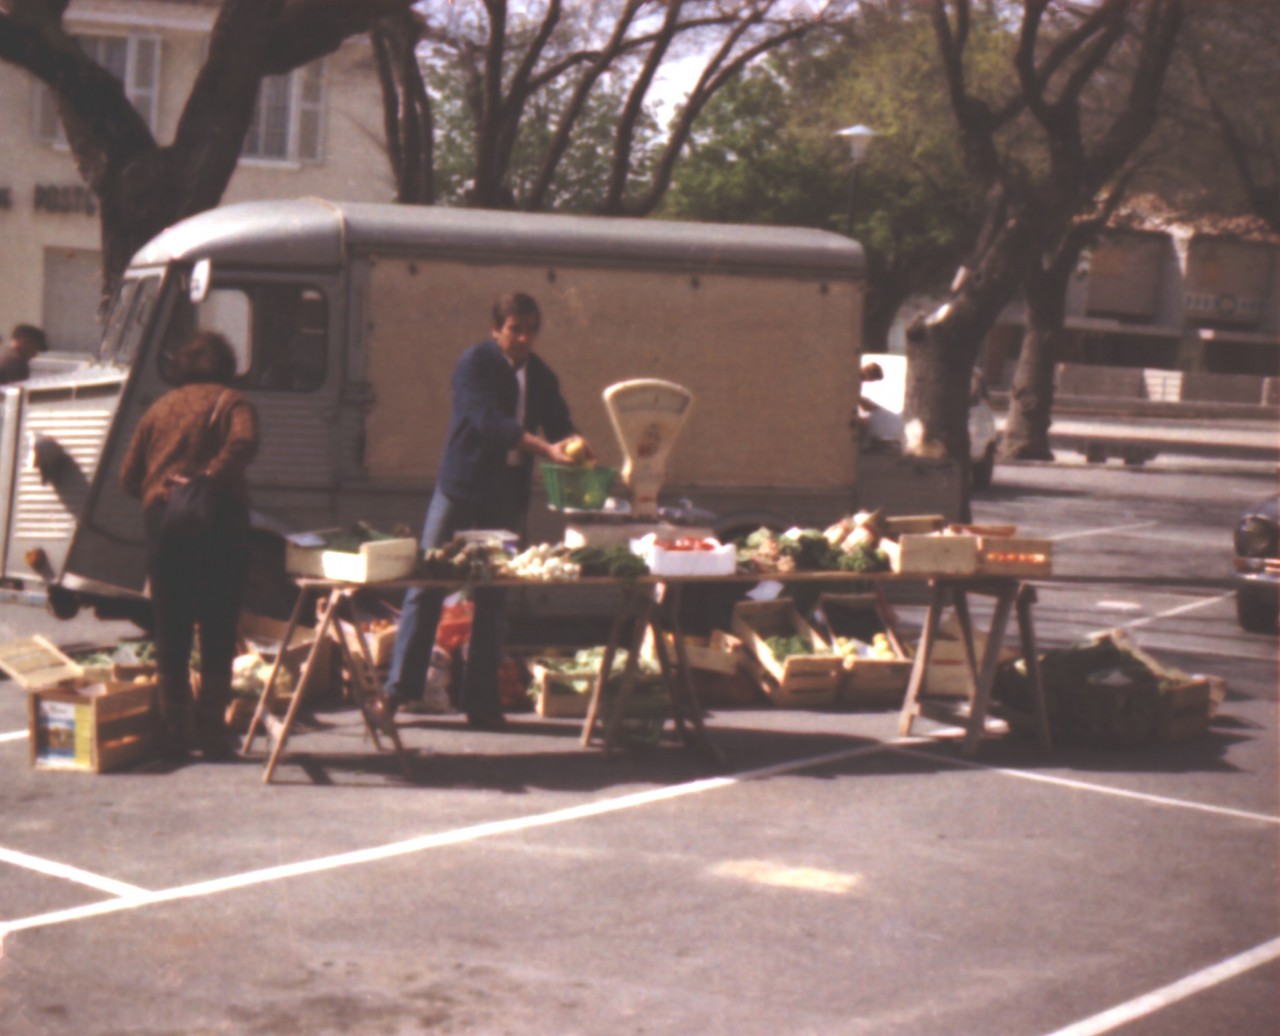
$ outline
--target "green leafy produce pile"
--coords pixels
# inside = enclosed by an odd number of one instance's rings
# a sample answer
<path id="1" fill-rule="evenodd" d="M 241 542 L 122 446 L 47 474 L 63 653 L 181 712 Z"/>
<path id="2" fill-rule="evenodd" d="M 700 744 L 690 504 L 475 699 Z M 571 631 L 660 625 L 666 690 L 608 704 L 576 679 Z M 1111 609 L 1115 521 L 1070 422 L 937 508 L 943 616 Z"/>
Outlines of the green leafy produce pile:
<path id="1" fill-rule="evenodd" d="M 865 545 L 859 545 L 849 552 L 840 554 L 837 561 L 837 566 L 841 571 L 854 572 L 872 572 L 887 571 L 892 567 L 888 556 L 883 550 Z"/>
<path id="2" fill-rule="evenodd" d="M 793 529 L 779 535 L 765 526 L 736 541 L 737 567 L 740 572 L 776 573 L 805 572 L 835 572 L 868 573 L 890 570 L 889 556 L 879 546 L 879 537 L 870 526 L 857 526 L 851 517 L 823 532 L 817 529 Z"/>
<path id="3" fill-rule="evenodd" d="M 776 659 L 781 662 L 790 657 L 801 655 L 811 655 L 816 653 L 811 638 L 799 635 L 791 635 L 787 636 L 774 636 L 765 638 L 765 642 Z"/>
<path id="4" fill-rule="evenodd" d="M 569 554 L 569 561 L 579 565 L 583 576 L 604 576 L 622 579 L 634 578 L 648 573 L 648 567 L 645 561 L 624 545 L 606 548 L 595 546 L 586 546 L 574 549 Z"/>

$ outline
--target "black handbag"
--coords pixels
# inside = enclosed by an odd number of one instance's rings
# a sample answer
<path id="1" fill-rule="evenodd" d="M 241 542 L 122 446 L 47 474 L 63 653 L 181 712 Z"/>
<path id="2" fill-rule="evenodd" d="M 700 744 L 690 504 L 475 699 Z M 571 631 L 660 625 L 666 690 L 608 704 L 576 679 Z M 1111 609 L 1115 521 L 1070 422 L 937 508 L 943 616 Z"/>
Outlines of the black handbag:
<path id="1" fill-rule="evenodd" d="M 215 528 L 222 494 L 208 477 L 202 474 L 183 479 L 175 476 L 169 487 L 164 511 L 159 522 L 159 533 L 166 538 L 194 539 L 208 536 Z M 211 412 L 205 431 L 206 439 L 214 428 L 226 396 L 226 391 L 219 398 Z"/>

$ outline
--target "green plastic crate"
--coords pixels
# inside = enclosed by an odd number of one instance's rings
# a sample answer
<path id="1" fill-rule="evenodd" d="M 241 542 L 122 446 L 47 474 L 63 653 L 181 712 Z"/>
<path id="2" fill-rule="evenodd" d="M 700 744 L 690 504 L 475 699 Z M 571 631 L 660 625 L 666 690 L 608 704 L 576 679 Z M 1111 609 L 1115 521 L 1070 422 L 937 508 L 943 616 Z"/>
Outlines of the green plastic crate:
<path id="1" fill-rule="evenodd" d="M 569 466 L 543 463 L 541 467 L 549 505 L 554 510 L 600 510 L 604 505 L 617 474 L 616 468 L 601 465 L 591 466 Z"/>

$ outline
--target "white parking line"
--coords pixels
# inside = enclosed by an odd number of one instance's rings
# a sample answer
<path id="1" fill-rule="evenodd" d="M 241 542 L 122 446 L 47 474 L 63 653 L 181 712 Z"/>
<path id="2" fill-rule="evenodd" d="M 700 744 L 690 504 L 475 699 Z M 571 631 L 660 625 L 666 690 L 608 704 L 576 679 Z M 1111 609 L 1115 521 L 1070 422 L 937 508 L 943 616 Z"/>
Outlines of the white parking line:
<path id="1" fill-rule="evenodd" d="M 923 738 L 908 738 L 900 742 L 867 744 L 719 778 L 711 778 L 612 798 L 530 816 L 490 822 L 340 854 L 266 868 L 163 890 L 148 891 L 120 884 L 131 891 L 121 893 L 118 898 L 0 923 L 0 950 L 5 937 L 14 932 L 85 919 L 159 903 L 195 898 L 364 863 L 374 862 L 447 846 L 589 818 L 729 787 L 751 781 L 826 765 L 880 752 L 897 743 L 921 743 Z"/>
<path id="2" fill-rule="evenodd" d="M 146 894 L 146 890 L 134 885 L 122 882 L 74 867 L 0 847 L 0 863 L 6 863 L 50 876 L 72 881 L 117 896 L 130 896 Z"/>
<path id="3" fill-rule="evenodd" d="M 1280 826 L 1280 817 L 1268 814 L 1138 792 L 1052 775 L 992 766 L 973 760 L 942 756 L 936 753 L 891 743 L 885 746 L 894 753 L 948 762 L 954 765 L 983 770 L 1005 776 L 1067 788 L 1140 801 L 1152 804 L 1209 813 L 1215 815 Z"/>
<path id="4" fill-rule="evenodd" d="M 1073 539 L 1109 534 L 1140 530 L 1154 527 L 1159 524 L 1155 520 L 1137 523 L 1083 530 L 1069 533 L 1063 533 L 1048 537 L 1051 542 L 1061 542 Z"/>
<path id="5" fill-rule="evenodd" d="M 1202 598 L 1152 615 L 1122 623 L 1121 628 L 1131 629 L 1147 625 L 1163 619 L 1220 603 L 1234 596 L 1234 591 L 1230 591 L 1208 598 Z M 1104 629 L 1094 631 L 1086 636 L 1093 637 L 1108 631 Z"/>
<path id="6" fill-rule="evenodd" d="M 1175 982 L 1055 1031 L 1047 1036 L 1099 1036 L 1128 1023 L 1154 1013 L 1172 1004 L 1280 958 L 1280 939 L 1274 939 L 1245 952 L 1187 976 Z"/>

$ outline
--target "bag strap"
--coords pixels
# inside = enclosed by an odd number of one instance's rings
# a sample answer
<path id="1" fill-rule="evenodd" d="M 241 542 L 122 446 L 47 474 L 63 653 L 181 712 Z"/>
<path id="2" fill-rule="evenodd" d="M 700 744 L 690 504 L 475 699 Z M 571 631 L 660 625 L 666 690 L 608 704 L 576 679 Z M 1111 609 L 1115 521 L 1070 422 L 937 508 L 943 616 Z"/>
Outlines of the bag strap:
<path id="1" fill-rule="evenodd" d="M 211 410 L 204 429 L 203 440 L 201 444 L 201 454 L 208 453 L 208 459 L 204 462 L 207 464 L 217 452 L 213 437 L 218 421 L 223 410 L 223 405 L 229 395 L 230 389 L 224 389 L 219 396 Z"/>

